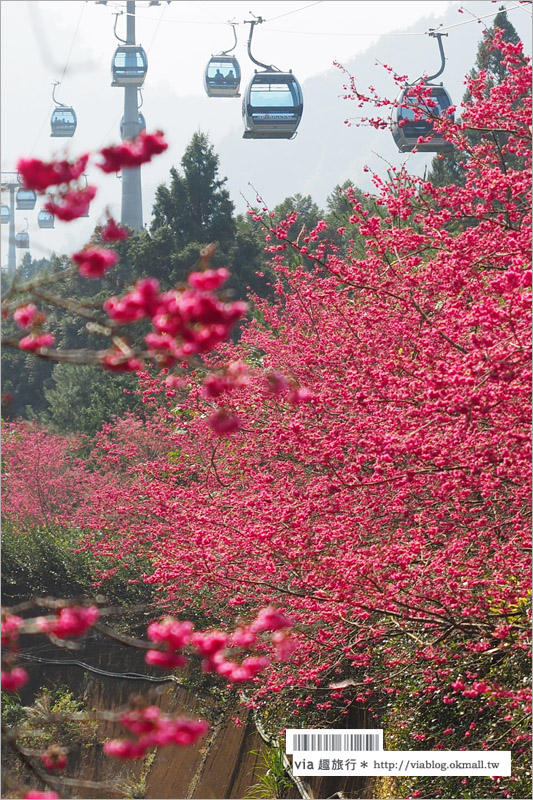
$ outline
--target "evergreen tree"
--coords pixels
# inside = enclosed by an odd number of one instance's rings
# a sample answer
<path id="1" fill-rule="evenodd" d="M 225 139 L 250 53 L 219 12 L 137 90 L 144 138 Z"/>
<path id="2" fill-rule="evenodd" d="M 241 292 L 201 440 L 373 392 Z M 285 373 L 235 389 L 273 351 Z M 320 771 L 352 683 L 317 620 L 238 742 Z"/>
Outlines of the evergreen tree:
<path id="1" fill-rule="evenodd" d="M 278 222 L 285 219 L 286 215 L 295 212 L 298 214 L 298 219 L 288 230 L 288 235 L 289 239 L 296 239 L 303 227 L 308 232 L 314 228 L 322 216 L 322 212 L 309 194 L 305 196 L 297 192 L 295 195 L 288 197 L 284 200 L 275 208 L 276 220 Z"/>
<path id="2" fill-rule="evenodd" d="M 168 227 L 175 236 L 175 250 L 179 251 L 192 242 L 204 244 L 216 242 L 223 251 L 230 246 L 235 236 L 234 206 L 224 185 L 227 180 L 218 178 L 219 159 L 205 134 L 197 132 L 193 137 L 181 161 L 183 174 L 179 173 L 176 168 L 172 166 L 170 186 L 162 185 L 157 188 L 151 229 L 154 233 L 164 227 Z"/>
<path id="3" fill-rule="evenodd" d="M 17 276 L 19 282 L 26 282 L 30 280 L 38 274 L 46 270 L 50 269 L 51 263 L 50 259 L 43 258 L 36 260 L 32 258 L 30 252 L 26 252 L 23 257 L 18 271 Z"/>
<path id="4" fill-rule="evenodd" d="M 44 394 L 48 407 L 42 417 L 60 432 L 81 433 L 91 436 L 97 432 L 103 423 L 142 405 L 141 399 L 135 392 L 137 385 L 136 376 L 110 374 L 97 365 L 68 365 L 58 364 L 54 366 L 48 388 L 44 387 Z"/>

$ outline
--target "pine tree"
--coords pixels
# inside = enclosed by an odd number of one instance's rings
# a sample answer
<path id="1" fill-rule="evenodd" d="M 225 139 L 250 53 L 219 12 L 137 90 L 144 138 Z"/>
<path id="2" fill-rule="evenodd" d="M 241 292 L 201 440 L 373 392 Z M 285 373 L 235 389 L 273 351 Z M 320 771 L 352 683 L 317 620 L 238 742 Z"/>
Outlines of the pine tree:
<path id="1" fill-rule="evenodd" d="M 152 233 L 165 226 L 171 229 L 175 237 L 175 250 L 179 251 L 192 242 L 203 244 L 216 242 L 222 250 L 230 246 L 235 236 L 234 206 L 224 185 L 227 180 L 218 178 L 219 158 L 205 133 L 197 132 L 193 137 L 181 161 L 183 175 L 174 166 L 171 170 L 170 186 L 160 185 L 157 190 L 153 213 Z"/>

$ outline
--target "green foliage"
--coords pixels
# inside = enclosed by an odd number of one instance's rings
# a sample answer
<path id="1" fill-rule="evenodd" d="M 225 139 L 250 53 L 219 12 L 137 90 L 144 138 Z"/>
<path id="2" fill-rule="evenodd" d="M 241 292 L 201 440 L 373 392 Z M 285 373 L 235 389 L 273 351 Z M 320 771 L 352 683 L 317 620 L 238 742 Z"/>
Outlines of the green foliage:
<path id="1" fill-rule="evenodd" d="M 100 429 L 102 423 L 133 410 L 140 405 L 140 398 L 135 392 L 137 385 L 137 377 L 130 375 L 116 375 L 106 372 L 96 365 L 67 365 L 59 364 L 54 366 L 48 386 L 44 388 L 44 396 L 49 406 L 43 415 L 44 420 L 48 422 L 60 432 L 77 432 L 92 436 Z"/>
<path id="2" fill-rule="evenodd" d="M 348 179 L 341 184 L 336 186 L 326 200 L 325 220 L 328 226 L 328 238 L 339 248 L 341 253 L 346 254 L 347 250 L 346 237 L 336 232 L 338 228 L 351 228 L 350 218 L 354 213 L 352 199 L 361 204 L 363 208 L 373 214 L 385 216 L 382 206 L 377 206 L 372 197 L 355 185 L 352 180 Z M 358 249 L 357 236 L 355 236 L 354 252 L 364 256 L 364 246 L 362 242 Z"/>
<path id="3" fill-rule="evenodd" d="M 19 744 L 34 749 L 45 749 L 51 744 L 59 744 L 64 747 L 70 747 L 82 744 L 98 744 L 98 722 L 94 720 L 72 717 L 86 711 L 84 701 L 76 698 L 71 690 L 67 686 L 61 685 L 52 689 L 43 686 L 33 704 L 23 709 L 24 718 L 20 726 L 21 735 L 18 739 Z M 57 715 L 55 719 L 51 720 L 51 715 Z M 37 731 L 39 735 L 29 735 Z"/>
<path id="4" fill-rule="evenodd" d="M 508 723 L 502 728 L 501 709 L 489 704 L 490 695 L 469 698 L 455 693 L 456 703 L 444 704 L 440 693 L 426 694 L 420 691 L 422 683 L 419 674 L 412 676 L 405 674 L 394 700 L 387 702 L 388 709 L 379 724 L 385 731 L 384 744 L 385 750 L 484 750 L 511 750 L 512 777 L 501 777 L 497 782 L 490 777 L 478 776 L 464 778 L 439 776 L 392 778 L 394 793 L 383 797 L 409 797 L 415 789 L 425 798 L 461 798 L 468 799 L 495 797 L 525 798 L 531 795 L 531 753 L 528 741 L 531 715 L 509 703 Z M 530 683 L 530 664 L 527 652 L 504 648 L 482 656 L 478 676 L 491 686 L 507 688 L 527 688 Z M 461 659 L 459 671 L 464 675 L 468 669 L 467 660 Z M 426 738 L 415 743 L 412 733 L 423 733 Z M 527 625 L 527 612 L 524 608 L 524 621 Z"/>
<path id="5" fill-rule="evenodd" d="M 4 418 L 12 418 L 21 416 L 27 419 L 34 419 L 47 409 L 48 405 L 45 397 L 44 390 L 52 385 L 52 379 L 53 363 L 37 358 L 32 354 L 9 348 L 4 346 L 2 354 L 2 393 L 9 396 L 9 400 L 2 409 Z"/>
<path id="6" fill-rule="evenodd" d="M 235 223 L 233 217 L 234 206 L 229 197 L 229 192 L 223 187 L 226 179 L 218 179 L 219 159 L 205 134 L 197 132 L 193 137 L 181 161 L 183 176 L 173 167 L 171 171 L 170 186 L 160 185 L 157 190 L 153 213 L 152 231 L 156 231 L 162 227 L 168 227 L 174 235 L 176 251 L 180 250 L 191 241 L 199 241 L 205 244 L 215 242 L 224 250 L 230 245 L 235 235 Z"/>
<path id="7" fill-rule="evenodd" d="M 487 45 L 486 40 L 482 40 L 479 45 L 475 63 L 475 67 L 471 70 L 470 75 L 475 77 L 483 70 L 487 71 L 488 75 L 488 85 L 486 91 L 486 96 L 488 96 L 491 86 L 500 84 L 507 78 L 507 68 L 502 62 L 502 55 L 500 50 L 496 49 L 490 49 Z M 489 39 L 496 29 L 503 30 L 503 40 L 516 45 L 521 41 L 517 31 L 507 17 L 507 13 L 502 5 L 499 12 L 494 18 L 492 25 L 488 31 Z M 471 99 L 469 93 L 465 92 L 464 101 Z"/>
<path id="8" fill-rule="evenodd" d="M 40 276 L 51 268 L 52 264 L 51 260 L 46 258 L 38 259 L 33 259 L 30 252 L 25 252 L 17 271 L 17 281 L 22 282 L 28 281 L 37 276 Z"/>
<path id="9" fill-rule="evenodd" d="M 12 728 L 16 726 L 24 719 L 25 713 L 22 705 L 20 696 L 16 693 L 1 692 L 1 715 L 2 725 L 8 728 Z"/>
<path id="10" fill-rule="evenodd" d="M 293 784 L 286 772 L 283 762 L 283 755 L 284 751 L 282 742 L 279 741 L 268 746 L 260 752 L 256 751 L 250 751 L 255 755 L 259 755 L 262 763 L 262 767 L 265 771 L 263 775 L 260 775 L 258 781 L 249 788 L 245 794 L 245 798 L 284 798 L 286 791 L 293 788 Z"/>
<path id="11" fill-rule="evenodd" d="M 147 779 L 156 756 L 157 749 L 144 756 L 143 765 L 140 773 L 137 779 L 129 784 L 126 790 L 125 797 L 131 800 L 141 800 L 147 796 Z"/>
<path id="12" fill-rule="evenodd" d="M 80 548 L 80 533 L 58 526 L 38 527 L 27 533 L 21 533 L 8 521 L 3 525 L 2 572 L 2 602 L 7 605 L 36 596 L 71 597 L 94 597 L 96 591 L 103 592 L 108 599 L 126 606 L 151 601 L 153 588 L 143 582 L 129 584 L 129 580 L 137 580 L 147 565 L 142 559 L 135 558 L 130 565 L 123 565 L 96 590 L 95 585 L 101 572 L 109 569 L 108 561 Z"/>

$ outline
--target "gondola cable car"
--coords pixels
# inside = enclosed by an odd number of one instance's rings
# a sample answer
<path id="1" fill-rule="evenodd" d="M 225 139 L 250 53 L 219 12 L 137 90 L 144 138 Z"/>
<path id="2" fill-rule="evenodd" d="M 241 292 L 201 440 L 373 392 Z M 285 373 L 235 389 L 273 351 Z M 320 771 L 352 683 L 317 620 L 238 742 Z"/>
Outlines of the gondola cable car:
<path id="1" fill-rule="evenodd" d="M 28 227 L 28 220 L 29 219 L 25 218 L 26 224 L 26 228 L 23 230 L 18 232 L 15 237 L 15 244 L 16 248 L 21 249 L 28 249 L 30 245 L 30 241 L 29 234 L 27 231 Z"/>
<path id="2" fill-rule="evenodd" d="M 50 212 L 44 209 L 40 209 L 38 216 L 38 224 L 39 228 L 44 229 L 51 229 L 55 228 L 55 216 Z"/>
<path id="3" fill-rule="evenodd" d="M 248 54 L 253 63 L 265 69 L 260 72 L 256 71 L 247 88 L 243 98 L 242 112 L 245 128 L 242 138 L 249 139 L 292 139 L 295 135 L 303 114 L 303 98 L 301 88 L 292 71 L 283 72 L 273 65 L 267 65 L 255 59 L 251 52 L 251 48 L 254 26 L 263 22 L 263 18 L 259 17 L 246 23 L 251 25 L 248 43 Z"/>
<path id="4" fill-rule="evenodd" d="M 232 47 L 211 57 L 206 67 L 204 75 L 204 85 L 206 92 L 209 97 L 230 97 L 228 98 L 240 97 L 239 91 L 241 76 L 240 66 L 235 56 L 230 56 L 231 51 L 234 50 L 237 44 L 237 36 L 235 27 L 235 23 L 228 23 L 232 26 L 234 37 L 234 43 Z"/>
<path id="5" fill-rule="evenodd" d="M 430 29 L 429 36 L 437 38 L 441 57 L 441 66 L 438 72 L 431 76 L 420 79 L 413 84 L 407 84 L 402 90 L 396 101 L 396 105 L 392 117 L 392 132 L 395 143 L 401 153 L 410 152 L 416 147 L 418 152 L 452 152 L 453 144 L 434 131 L 434 120 L 443 114 L 452 104 L 451 98 L 442 83 L 434 84 L 429 82 L 441 75 L 445 67 L 445 57 L 441 38 L 448 35 Z M 431 137 L 427 142 L 417 143 L 420 137 L 424 138 Z M 451 113 L 446 116 L 453 122 L 455 116 Z M 418 87 L 422 87 L 421 93 Z"/>
<path id="6" fill-rule="evenodd" d="M 112 87 L 142 86 L 146 77 L 148 65 L 146 52 L 141 45 L 131 44 L 117 35 L 117 27 L 118 17 L 123 13 L 118 11 L 115 15 L 114 32 L 115 37 L 121 44 L 117 47 L 113 57 L 111 65 L 112 75 Z"/>
<path id="7" fill-rule="evenodd" d="M 136 86 L 139 87 L 143 85 L 147 72 L 148 65 L 146 52 L 142 46 L 134 44 L 124 44 L 117 47 L 113 57 L 111 66 L 112 70 L 112 87 Z"/>
<path id="8" fill-rule="evenodd" d="M 37 199 L 37 196 L 35 190 L 20 186 L 16 193 L 16 210 L 34 210 Z"/>
<path id="9" fill-rule="evenodd" d="M 73 137 L 77 126 L 77 119 L 76 114 L 73 108 L 59 102 L 55 97 L 55 93 L 56 87 L 61 84 L 55 80 L 52 96 L 53 102 L 57 105 L 54 109 L 50 120 L 51 130 L 50 137 Z"/>
<path id="10" fill-rule="evenodd" d="M 6 204 L 2 203 L 1 206 L 1 224 L 5 224 L 9 223 L 10 219 L 10 207 Z"/>

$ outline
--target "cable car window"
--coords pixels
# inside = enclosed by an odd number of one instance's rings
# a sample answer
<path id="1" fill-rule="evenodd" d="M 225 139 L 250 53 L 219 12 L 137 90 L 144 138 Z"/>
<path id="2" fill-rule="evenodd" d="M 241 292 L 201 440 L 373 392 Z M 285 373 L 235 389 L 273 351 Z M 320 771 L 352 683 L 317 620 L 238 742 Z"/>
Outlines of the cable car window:
<path id="1" fill-rule="evenodd" d="M 115 58 L 115 65 L 117 69 L 123 69 L 136 72 L 144 73 L 144 62 L 139 52 L 118 52 Z"/>
<path id="2" fill-rule="evenodd" d="M 4 224 L 8 223 L 10 219 L 10 208 L 6 204 L 2 204 L 1 207 L 1 223 Z"/>
<path id="3" fill-rule="evenodd" d="M 409 120 L 418 121 L 417 117 L 421 120 L 425 120 L 429 117 L 439 116 L 451 105 L 451 101 L 449 97 L 439 93 L 436 97 L 433 91 L 429 98 L 419 98 L 407 96 L 403 98 L 403 102 L 409 105 L 399 108 L 398 113 L 399 118 Z"/>
<path id="4" fill-rule="evenodd" d="M 282 138 L 289 139 L 293 137 L 297 129 L 303 113 L 303 101 L 300 87 L 296 79 L 292 74 L 269 71 L 262 73 L 256 73 L 249 84 L 243 104 L 243 116 L 245 124 L 244 138 Z"/>
<path id="5" fill-rule="evenodd" d="M 235 83 L 237 79 L 234 71 L 226 66 L 214 64 L 209 64 L 207 71 L 208 80 L 212 80 L 216 83 Z"/>
<path id="6" fill-rule="evenodd" d="M 204 85 L 206 92 L 209 97 L 239 97 L 239 90 L 241 78 L 240 66 L 234 57 L 220 55 L 211 57 L 206 67 L 204 74 Z"/>
<path id="7" fill-rule="evenodd" d="M 250 105 L 253 107 L 281 107 L 292 108 L 297 104 L 293 95 L 287 86 L 268 86 L 260 85 L 258 86 L 253 86 L 250 95 Z"/>
<path id="8" fill-rule="evenodd" d="M 72 112 L 67 112 L 61 109 L 58 109 L 53 112 L 54 121 L 61 122 L 69 124 L 74 121 L 74 117 Z"/>

